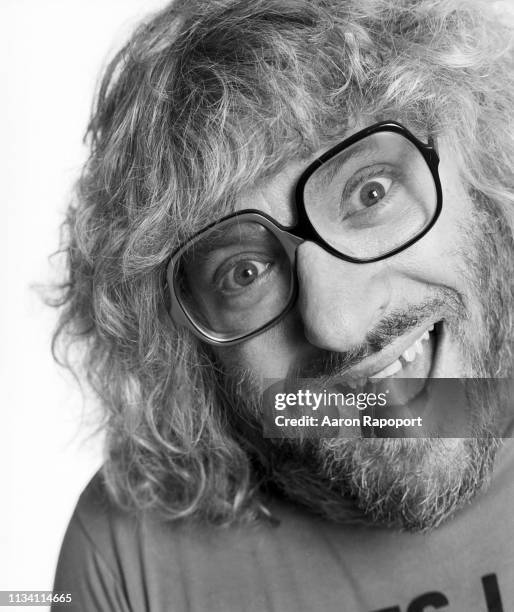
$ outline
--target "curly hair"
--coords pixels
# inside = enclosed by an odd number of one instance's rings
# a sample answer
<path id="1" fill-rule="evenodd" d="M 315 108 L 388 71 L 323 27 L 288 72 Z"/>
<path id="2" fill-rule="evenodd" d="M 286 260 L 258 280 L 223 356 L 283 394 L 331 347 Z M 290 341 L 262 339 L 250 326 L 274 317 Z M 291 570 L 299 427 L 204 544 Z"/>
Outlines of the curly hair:
<path id="1" fill-rule="evenodd" d="M 291 159 L 305 158 L 346 129 L 356 117 L 372 120 L 397 117 L 447 138 L 459 157 L 462 177 L 469 189 L 499 206 L 513 205 L 512 165 L 514 158 L 514 66 L 510 30 L 492 10 L 492 2 L 448 0 L 180 0 L 168 6 L 141 25 L 110 63 L 103 76 L 88 129 L 90 153 L 65 220 L 62 249 L 67 259 L 67 278 L 59 288 L 60 321 L 54 336 L 54 353 L 65 364 L 80 371 L 99 397 L 106 434 L 104 476 L 109 492 L 120 506 L 134 510 L 151 509 L 167 520 L 197 516 L 221 523 L 253 519 L 259 514 L 259 488 L 251 458 L 232 429 L 212 354 L 187 330 L 175 327 L 168 316 L 165 277 L 166 260 L 177 245 L 198 228 L 230 210 L 238 194 L 279 171 Z M 80 346 L 82 363 L 72 365 L 69 349 Z"/>

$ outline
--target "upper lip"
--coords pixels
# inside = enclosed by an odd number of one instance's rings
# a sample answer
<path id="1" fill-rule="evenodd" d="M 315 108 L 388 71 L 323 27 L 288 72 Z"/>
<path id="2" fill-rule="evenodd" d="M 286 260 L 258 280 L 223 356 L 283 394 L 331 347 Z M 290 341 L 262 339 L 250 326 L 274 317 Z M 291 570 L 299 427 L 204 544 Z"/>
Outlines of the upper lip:
<path id="1" fill-rule="evenodd" d="M 399 338 L 393 341 L 386 347 L 379 352 L 365 358 L 355 366 L 344 372 L 343 379 L 353 381 L 371 377 L 395 361 L 400 358 L 401 354 L 408 348 L 430 328 L 436 322 L 430 321 Z"/>

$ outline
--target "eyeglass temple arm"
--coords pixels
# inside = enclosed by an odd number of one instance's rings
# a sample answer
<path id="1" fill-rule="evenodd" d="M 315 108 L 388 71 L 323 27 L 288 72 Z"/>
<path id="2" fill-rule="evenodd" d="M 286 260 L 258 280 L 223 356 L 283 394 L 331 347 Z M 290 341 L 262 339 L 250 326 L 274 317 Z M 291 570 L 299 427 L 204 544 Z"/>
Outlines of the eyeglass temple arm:
<path id="1" fill-rule="evenodd" d="M 429 135 L 427 144 L 432 148 L 434 149 L 437 154 L 439 153 L 438 151 L 437 138 L 434 136 Z"/>

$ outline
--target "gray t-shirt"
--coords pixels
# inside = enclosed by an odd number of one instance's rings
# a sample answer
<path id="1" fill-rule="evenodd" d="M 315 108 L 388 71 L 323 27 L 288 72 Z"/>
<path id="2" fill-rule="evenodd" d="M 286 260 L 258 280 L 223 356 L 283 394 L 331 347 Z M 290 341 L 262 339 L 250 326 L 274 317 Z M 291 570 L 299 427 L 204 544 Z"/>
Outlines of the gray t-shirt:
<path id="1" fill-rule="evenodd" d="M 510 612 L 514 610 L 514 440 L 508 440 L 499 455 L 491 486 L 451 520 L 429 534 L 409 534 L 386 529 L 345 527 L 315 517 L 291 504 L 276 500 L 270 508 L 280 524 L 264 522 L 251 526 L 224 528 L 198 523 L 165 523 L 148 514 L 139 519 L 117 510 L 107 499 L 101 477 L 95 476 L 81 496 L 66 533 L 59 560 L 54 589 L 72 593 L 73 605 L 55 610 L 105 611 L 201 612 L 259 611 L 298 612 L 319 610 L 325 612 L 427 612 L 435 610 L 462 612 Z"/>

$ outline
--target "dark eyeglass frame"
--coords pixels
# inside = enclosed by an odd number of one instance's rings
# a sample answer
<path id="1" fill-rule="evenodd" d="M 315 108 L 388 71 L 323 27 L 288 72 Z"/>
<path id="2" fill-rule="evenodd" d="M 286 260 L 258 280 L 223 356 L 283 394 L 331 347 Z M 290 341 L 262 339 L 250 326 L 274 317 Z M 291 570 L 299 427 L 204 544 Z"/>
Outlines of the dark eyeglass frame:
<path id="1" fill-rule="evenodd" d="M 383 121 L 372 125 L 343 140 L 311 163 L 304 171 L 297 182 L 295 192 L 295 200 L 297 215 L 297 223 L 291 227 L 283 226 L 267 214 L 255 209 L 247 209 L 233 213 L 208 225 L 194 235 L 173 252 L 167 264 L 167 274 L 170 297 L 170 316 L 176 324 L 185 325 L 201 339 L 213 345 L 224 346 L 234 345 L 260 334 L 280 321 L 290 310 L 294 304 L 298 295 L 297 278 L 295 272 L 296 248 L 306 240 L 314 242 L 336 258 L 356 264 L 371 263 L 388 258 L 410 247 L 430 231 L 436 222 L 442 210 L 442 190 L 438 172 L 439 158 L 434 138 L 428 137 L 428 143 L 421 142 L 405 127 L 395 121 Z M 370 258 L 356 258 L 338 251 L 321 237 L 308 218 L 304 198 L 305 185 L 314 172 L 345 149 L 369 136 L 381 132 L 391 132 L 399 134 L 412 143 L 418 150 L 424 159 L 432 175 L 436 192 L 436 206 L 431 220 L 420 232 L 401 245 L 379 256 Z M 174 286 L 175 268 L 181 256 L 200 235 L 205 236 L 236 218 L 242 221 L 254 221 L 269 230 L 280 243 L 289 259 L 293 276 L 293 283 L 290 297 L 282 312 L 271 320 L 257 329 L 241 336 L 224 338 L 216 335 L 191 318 L 182 304 Z"/>

